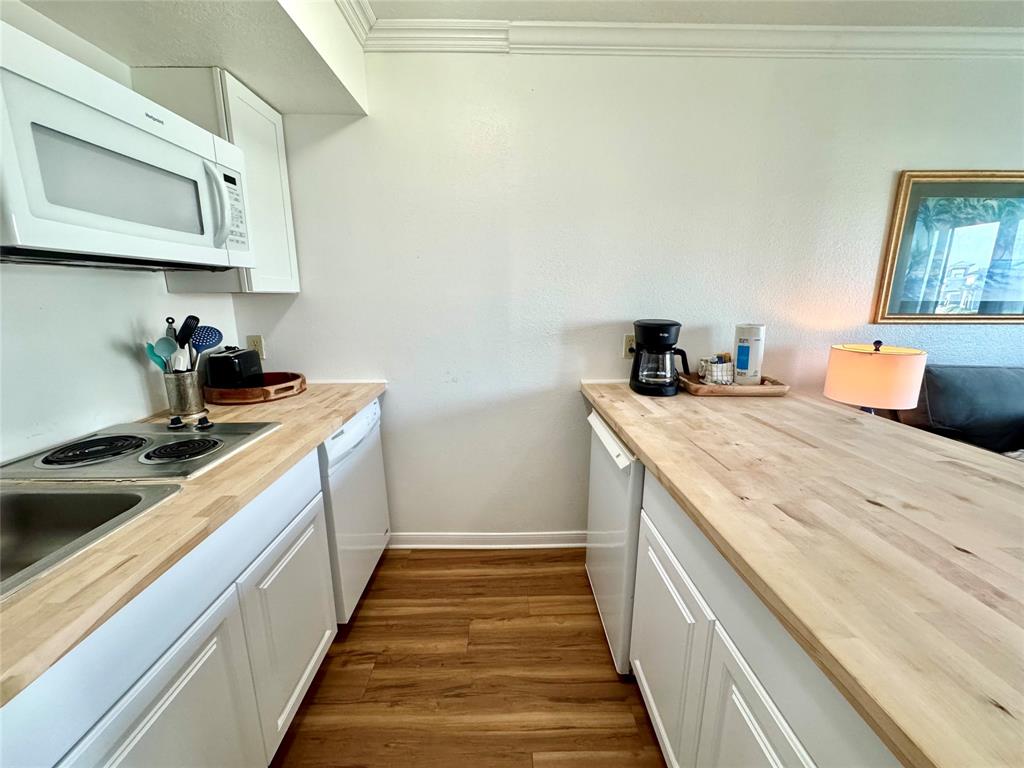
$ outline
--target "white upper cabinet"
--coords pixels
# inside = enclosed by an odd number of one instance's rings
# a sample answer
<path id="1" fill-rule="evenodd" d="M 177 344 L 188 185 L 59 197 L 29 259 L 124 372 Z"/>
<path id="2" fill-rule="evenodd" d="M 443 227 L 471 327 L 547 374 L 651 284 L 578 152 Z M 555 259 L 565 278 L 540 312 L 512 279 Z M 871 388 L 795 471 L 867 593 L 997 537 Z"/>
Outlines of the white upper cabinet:
<path id="1" fill-rule="evenodd" d="M 255 258 L 255 267 L 218 273 L 168 272 L 165 278 L 170 291 L 196 292 L 296 293 L 300 290 L 282 116 L 229 73 L 219 68 L 145 68 L 133 69 L 133 85 L 137 91 L 239 147 L 245 156 L 249 196 L 250 232 Z"/>
<path id="2" fill-rule="evenodd" d="M 250 210 L 252 231 L 257 243 L 255 267 L 245 271 L 247 290 L 253 292 L 299 293 L 299 281 L 282 117 L 229 73 L 221 71 L 229 141 L 242 149 L 247 160 L 250 183 Z"/>

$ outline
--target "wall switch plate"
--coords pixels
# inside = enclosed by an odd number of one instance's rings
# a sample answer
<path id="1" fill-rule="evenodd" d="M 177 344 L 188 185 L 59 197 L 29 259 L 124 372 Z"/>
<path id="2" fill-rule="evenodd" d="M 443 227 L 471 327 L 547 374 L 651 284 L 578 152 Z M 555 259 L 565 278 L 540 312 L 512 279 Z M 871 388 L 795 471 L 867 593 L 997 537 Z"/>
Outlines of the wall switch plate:
<path id="1" fill-rule="evenodd" d="M 264 337 L 261 335 L 248 335 L 246 339 L 247 348 L 254 349 L 258 352 L 260 359 L 264 360 L 267 358 Z"/>
<path id="2" fill-rule="evenodd" d="M 622 355 L 622 359 L 630 359 L 634 356 L 630 349 L 635 348 L 635 334 L 626 334 L 623 336 Z"/>

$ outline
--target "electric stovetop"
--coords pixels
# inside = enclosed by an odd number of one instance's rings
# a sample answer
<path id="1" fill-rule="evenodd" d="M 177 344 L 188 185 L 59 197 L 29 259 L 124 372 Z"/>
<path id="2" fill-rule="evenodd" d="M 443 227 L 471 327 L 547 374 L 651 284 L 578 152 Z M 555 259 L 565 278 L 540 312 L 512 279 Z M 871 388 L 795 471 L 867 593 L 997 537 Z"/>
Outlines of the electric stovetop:
<path id="1" fill-rule="evenodd" d="M 200 427 L 189 425 L 171 431 L 166 424 L 133 423 L 112 426 L 42 452 L 0 466 L 0 478 L 7 480 L 107 480 L 187 479 L 206 470 L 277 428 L 280 423 L 211 423 L 206 422 Z"/>

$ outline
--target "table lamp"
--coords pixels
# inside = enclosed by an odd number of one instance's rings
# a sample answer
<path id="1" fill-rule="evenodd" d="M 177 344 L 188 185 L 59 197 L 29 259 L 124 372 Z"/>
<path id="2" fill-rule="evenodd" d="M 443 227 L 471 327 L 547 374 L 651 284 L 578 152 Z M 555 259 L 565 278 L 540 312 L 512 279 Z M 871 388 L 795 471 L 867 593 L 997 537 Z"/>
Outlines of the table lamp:
<path id="1" fill-rule="evenodd" d="M 884 346 L 879 339 L 870 344 L 839 344 L 831 346 L 824 388 L 825 396 L 835 401 L 858 406 L 863 410 L 872 413 L 877 409 L 902 410 L 917 407 L 927 356 L 927 352 L 911 348 Z"/>

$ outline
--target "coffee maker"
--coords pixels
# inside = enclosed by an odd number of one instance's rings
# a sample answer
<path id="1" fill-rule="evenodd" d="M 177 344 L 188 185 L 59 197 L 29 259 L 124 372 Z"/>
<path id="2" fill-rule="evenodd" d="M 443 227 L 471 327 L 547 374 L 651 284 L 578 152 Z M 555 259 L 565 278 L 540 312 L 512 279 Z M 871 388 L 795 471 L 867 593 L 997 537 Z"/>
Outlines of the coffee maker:
<path id="1" fill-rule="evenodd" d="M 672 396 L 678 394 L 678 382 L 675 357 L 680 356 L 683 373 L 690 374 L 685 350 L 675 348 L 681 327 L 678 322 L 658 319 L 646 319 L 634 321 L 635 347 L 629 350 L 634 354 L 629 384 L 631 389 L 639 394 L 651 396 Z"/>

